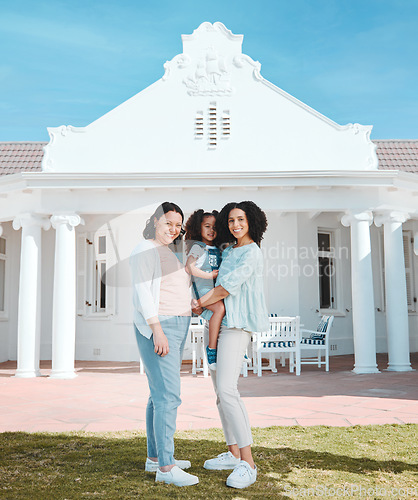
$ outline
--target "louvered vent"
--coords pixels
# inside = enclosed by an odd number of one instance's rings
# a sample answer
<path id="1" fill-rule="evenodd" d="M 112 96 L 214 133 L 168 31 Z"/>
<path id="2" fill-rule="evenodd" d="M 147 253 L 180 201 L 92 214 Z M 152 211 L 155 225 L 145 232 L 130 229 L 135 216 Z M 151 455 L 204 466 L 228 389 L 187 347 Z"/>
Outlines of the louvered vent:
<path id="1" fill-rule="evenodd" d="M 206 112 L 202 111 L 197 111 L 195 115 L 194 130 L 194 138 L 200 140 L 207 136 L 207 143 L 208 149 L 213 150 L 218 147 L 218 139 L 228 139 L 231 134 L 231 125 L 230 110 L 223 110 L 222 113 L 218 113 L 217 104 L 216 102 L 210 102 Z"/>
<path id="2" fill-rule="evenodd" d="M 230 135 L 231 126 L 230 123 L 230 115 L 229 110 L 224 110 L 222 116 L 222 134 L 223 138 L 228 138 Z"/>
<path id="3" fill-rule="evenodd" d="M 195 138 L 198 139 L 203 139 L 204 135 L 204 118 L 203 111 L 199 111 L 196 113 L 195 122 Z"/>
<path id="4" fill-rule="evenodd" d="M 211 149 L 215 149 L 217 145 L 217 111 L 216 102 L 211 102 L 209 108 L 209 148 Z"/>

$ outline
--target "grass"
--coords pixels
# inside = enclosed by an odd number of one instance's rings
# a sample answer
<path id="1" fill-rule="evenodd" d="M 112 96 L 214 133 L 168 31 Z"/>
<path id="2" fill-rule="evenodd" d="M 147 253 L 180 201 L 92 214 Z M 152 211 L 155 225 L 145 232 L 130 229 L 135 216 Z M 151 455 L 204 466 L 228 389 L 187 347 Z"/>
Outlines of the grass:
<path id="1" fill-rule="evenodd" d="M 396 491 L 392 498 L 418 498 L 418 469 L 417 438 L 418 424 L 399 425 L 339 427 L 275 427 L 254 429 L 254 455 L 259 471 L 257 483 L 244 490 L 234 490 L 224 486 L 228 471 L 207 471 L 201 467 L 205 459 L 224 451 L 223 433 L 217 429 L 176 433 L 176 457 L 192 459 L 191 472 L 199 476 L 200 484 L 192 487 L 181 488 L 155 483 L 153 474 L 144 472 L 144 461 L 146 457 L 146 440 L 144 431 L 94 434 L 80 432 L 72 433 L 0 433 L 0 499 L 35 499 L 50 500 L 94 498 L 103 499 L 128 499 L 133 498 L 156 499 L 230 499 L 253 498 L 274 499 L 312 496 L 334 498 L 343 497 L 344 486 L 352 498 L 387 498 Z"/>

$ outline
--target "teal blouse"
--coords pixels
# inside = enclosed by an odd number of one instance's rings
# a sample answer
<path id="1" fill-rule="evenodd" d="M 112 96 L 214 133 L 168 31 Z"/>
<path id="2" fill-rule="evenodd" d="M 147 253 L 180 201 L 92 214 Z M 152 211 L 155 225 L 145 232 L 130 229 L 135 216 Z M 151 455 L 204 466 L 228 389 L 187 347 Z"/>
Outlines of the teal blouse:
<path id="1" fill-rule="evenodd" d="M 268 314 L 265 302 L 263 280 L 263 258 L 261 250 L 255 242 L 241 247 L 233 248 L 232 245 L 226 248 L 222 255 L 222 261 L 216 283 L 230 293 L 224 300 L 226 313 L 223 323 L 229 328 L 241 328 L 250 332 L 268 331 L 269 327 Z"/>

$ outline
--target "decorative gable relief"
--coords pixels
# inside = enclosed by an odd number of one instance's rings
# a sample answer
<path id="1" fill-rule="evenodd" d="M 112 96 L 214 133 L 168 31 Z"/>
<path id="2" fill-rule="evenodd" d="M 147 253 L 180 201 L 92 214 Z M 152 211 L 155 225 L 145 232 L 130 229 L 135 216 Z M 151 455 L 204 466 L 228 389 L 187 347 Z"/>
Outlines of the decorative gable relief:
<path id="1" fill-rule="evenodd" d="M 63 125 L 58 127 L 49 127 L 48 132 L 50 137 L 50 141 L 47 145 L 43 147 L 44 155 L 42 161 L 42 170 L 52 172 L 54 171 L 54 161 L 51 156 L 51 148 L 63 139 L 67 137 L 67 135 L 85 133 L 88 131 L 85 127 L 76 127 L 69 125 L 67 126 Z"/>
<path id="2" fill-rule="evenodd" d="M 259 74 L 261 63 L 253 61 L 249 56 L 242 54 L 242 47 L 243 35 L 235 35 L 220 22 L 212 24 L 205 21 L 190 35 L 182 35 L 183 45 L 183 54 L 178 55 L 164 64 L 165 72 L 163 80 L 170 78 L 175 71 L 180 71 L 180 78 L 190 96 L 228 96 L 233 94 L 235 89 L 232 83 L 233 77 L 233 67 L 241 69 L 247 63 L 252 69 L 257 78 L 262 78 Z M 180 70 L 187 69 L 186 75 Z"/>
<path id="3" fill-rule="evenodd" d="M 203 57 L 199 59 L 195 65 L 195 69 L 193 74 L 185 78 L 183 82 L 188 89 L 188 94 L 194 96 L 212 96 L 227 95 L 232 93 L 234 89 L 231 87 L 230 76 L 224 57 L 219 55 L 217 51 L 213 47 L 209 47 Z"/>

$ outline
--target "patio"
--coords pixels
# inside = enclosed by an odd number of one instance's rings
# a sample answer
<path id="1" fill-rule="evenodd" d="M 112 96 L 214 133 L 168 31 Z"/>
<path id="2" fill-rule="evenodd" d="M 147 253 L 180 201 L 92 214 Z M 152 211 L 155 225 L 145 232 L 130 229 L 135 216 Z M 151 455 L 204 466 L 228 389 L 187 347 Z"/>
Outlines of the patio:
<path id="1" fill-rule="evenodd" d="M 408 372 L 388 372 L 383 370 L 387 365 L 387 354 L 379 354 L 378 359 L 380 374 L 357 375 L 352 372 L 353 356 L 334 356 L 330 358 L 330 373 L 312 366 L 303 366 L 301 375 L 297 377 L 277 363 L 278 373 L 264 372 L 261 378 L 249 373 L 248 378 L 240 377 L 240 391 L 249 413 L 251 425 L 255 427 L 296 425 L 307 426 L 317 425 L 342 426 L 373 424 L 388 424 L 418 423 L 418 371 Z M 49 378 L 51 362 L 41 362 L 42 377 L 25 379 L 14 377 L 16 362 L 0 363 L 0 432 L 13 431 L 35 432 L 40 431 L 56 432 L 84 430 L 90 432 L 116 431 L 145 429 L 145 410 L 148 394 L 147 378 L 139 374 L 139 363 L 94 362 L 76 362 L 77 379 L 61 380 Z M 211 380 L 200 375 L 191 375 L 191 364 L 182 364 L 182 404 L 178 411 L 177 428 L 182 430 L 220 427 Z M 411 359 L 413 368 L 418 369 L 418 353 L 413 353 Z"/>

